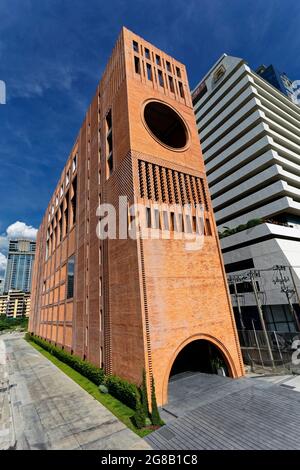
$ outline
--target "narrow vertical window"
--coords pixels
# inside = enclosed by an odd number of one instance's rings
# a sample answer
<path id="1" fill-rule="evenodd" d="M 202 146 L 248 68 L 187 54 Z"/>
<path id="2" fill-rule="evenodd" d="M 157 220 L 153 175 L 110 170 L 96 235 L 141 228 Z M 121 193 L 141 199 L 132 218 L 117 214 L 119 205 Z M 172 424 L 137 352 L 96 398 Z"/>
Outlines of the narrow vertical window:
<path id="1" fill-rule="evenodd" d="M 75 258 L 74 256 L 73 256 L 69 258 L 67 266 L 67 299 L 73 298 L 74 292 L 74 286 Z"/>
<path id="2" fill-rule="evenodd" d="M 64 234 L 65 236 L 68 232 L 69 228 L 69 206 L 68 208 L 69 202 L 69 190 L 66 195 L 65 202 L 66 200 L 66 207 L 64 211 L 64 223 L 65 229 Z"/>
<path id="3" fill-rule="evenodd" d="M 161 60 L 160 56 L 156 54 L 156 64 L 160 66 L 161 66 Z"/>
<path id="4" fill-rule="evenodd" d="M 177 230 L 178 232 L 182 232 L 184 231 L 183 228 L 183 214 L 181 213 L 177 213 L 177 223 L 176 221 L 177 226 Z"/>
<path id="5" fill-rule="evenodd" d="M 158 70 L 158 77 L 159 85 L 162 87 L 164 87 L 164 83 L 162 71 L 160 70 Z"/>
<path id="6" fill-rule="evenodd" d="M 173 77 L 169 76 L 169 82 L 170 90 L 173 94 L 175 92 L 174 85 Z"/>
<path id="7" fill-rule="evenodd" d="M 76 221 L 77 203 L 77 178 L 75 177 L 72 183 L 72 196 L 71 200 L 72 216 L 72 225 L 74 225 Z"/>
<path id="8" fill-rule="evenodd" d="M 186 214 L 185 219 L 185 232 L 188 233 L 192 233 L 192 229 L 191 218 L 190 214 Z"/>
<path id="9" fill-rule="evenodd" d="M 113 170 L 113 148 L 112 127 L 112 114 L 110 109 L 106 117 L 106 130 L 107 150 L 107 169 L 108 177 L 112 174 Z"/>
<path id="10" fill-rule="evenodd" d="M 146 209 L 146 224 L 147 228 L 151 228 L 151 210 L 148 206 Z"/>
<path id="11" fill-rule="evenodd" d="M 168 72 L 171 72 L 171 65 L 169 61 L 166 61 L 166 68 Z"/>
<path id="12" fill-rule="evenodd" d="M 169 222 L 168 213 L 167 211 L 163 211 L 164 228 L 164 229 L 168 231 L 169 231 Z"/>
<path id="13" fill-rule="evenodd" d="M 173 212 L 171 212 L 170 215 L 170 229 L 171 231 L 175 231 L 177 230 L 176 223 L 175 213 Z"/>
<path id="14" fill-rule="evenodd" d="M 77 165 L 77 154 L 76 154 L 72 162 L 72 172 L 74 173 L 76 171 Z"/>
<path id="15" fill-rule="evenodd" d="M 212 232 L 210 222 L 208 218 L 206 218 L 205 221 L 205 226 L 206 230 L 204 231 L 207 233 L 204 233 L 208 236 L 211 236 L 212 234 Z"/>
<path id="16" fill-rule="evenodd" d="M 160 216 L 159 210 L 157 209 L 154 210 L 155 224 L 155 229 L 161 229 Z"/>
<path id="17" fill-rule="evenodd" d="M 137 42 L 133 40 L 133 49 L 135 52 L 139 52 L 139 47 Z"/>
<path id="18" fill-rule="evenodd" d="M 183 86 L 182 82 L 178 81 L 180 82 L 178 82 L 180 95 L 183 99 L 184 97 L 184 93 Z"/>
<path id="19" fill-rule="evenodd" d="M 134 56 L 134 57 L 135 73 L 139 74 L 141 73 L 140 68 L 140 59 L 138 57 Z"/>
<path id="20" fill-rule="evenodd" d="M 179 68 L 180 67 L 176 67 L 176 71 L 177 77 L 181 78 L 181 72 Z"/>
<path id="21" fill-rule="evenodd" d="M 62 203 L 60 206 L 60 211 L 59 228 L 59 242 L 63 241 L 62 240 L 63 234 L 63 216 Z"/>
<path id="22" fill-rule="evenodd" d="M 113 157 L 111 153 L 110 157 L 109 157 L 107 162 L 108 166 L 108 172 L 109 176 L 112 174 L 113 170 Z"/>
<path id="23" fill-rule="evenodd" d="M 112 120 L 111 109 L 107 114 L 106 119 L 107 131 L 109 131 L 111 129 L 112 125 Z"/>
<path id="24" fill-rule="evenodd" d="M 148 80 L 152 81 L 152 68 L 150 64 L 148 62 L 146 65 L 147 72 L 147 76 Z"/>
<path id="25" fill-rule="evenodd" d="M 150 59 L 150 52 L 148 48 L 145 48 L 145 55 L 146 59 Z"/>

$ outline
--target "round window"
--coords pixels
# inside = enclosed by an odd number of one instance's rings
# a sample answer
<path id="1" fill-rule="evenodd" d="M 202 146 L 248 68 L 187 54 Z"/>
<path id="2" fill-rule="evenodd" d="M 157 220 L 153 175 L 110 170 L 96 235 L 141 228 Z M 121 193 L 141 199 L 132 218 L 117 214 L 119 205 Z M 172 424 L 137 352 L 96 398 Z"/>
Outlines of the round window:
<path id="1" fill-rule="evenodd" d="M 187 143 L 187 137 L 188 135 L 186 125 L 180 116 L 169 106 L 163 103 L 155 101 L 152 101 L 147 103 L 144 109 L 144 118 L 147 125 L 152 134 L 162 143 L 174 149 L 181 149 L 185 147 Z"/>

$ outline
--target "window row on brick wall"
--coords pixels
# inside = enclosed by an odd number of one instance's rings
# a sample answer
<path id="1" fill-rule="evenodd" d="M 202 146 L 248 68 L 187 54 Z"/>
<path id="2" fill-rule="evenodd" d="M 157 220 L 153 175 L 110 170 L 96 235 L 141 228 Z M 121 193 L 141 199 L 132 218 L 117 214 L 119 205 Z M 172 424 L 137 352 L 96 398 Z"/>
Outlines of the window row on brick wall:
<path id="1" fill-rule="evenodd" d="M 48 213 L 48 224 L 51 221 L 55 213 L 58 209 L 60 202 L 69 190 L 70 183 L 76 176 L 77 166 L 78 154 L 76 153 L 73 158 L 68 169 L 67 170 L 63 182 L 62 180 L 57 189 Z"/>
<path id="2" fill-rule="evenodd" d="M 133 42 L 134 60 L 134 70 L 136 74 L 145 76 L 150 81 L 154 81 L 161 87 L 170 91 L 171 93 L 176 94 L 183 99 L 185 98 L 184 89 L 182 78 L 183 73 L 181 69 L 178 65 L 175 65 L 168 60 L 162 57 L 157 53 L 155 53 L 146 47 L 134 40 Z"/>
<path id="3" fill-rule="evenodd" d="M 145 214 L 139 214 L 138 218 L 140 226 L 149 229 L 154 229 L 171 232 L 206 235 L 211 237 L 212 233 L 209 217 L 207 213 L 194 210 L 182 210 L 182 206 L 178 206 L 175 210 L 173 206 L 167 207 L 168 206 L 160 207 L 158 203 L 145 207 Z M 132 228 L 136 222 L 135 216 L 131 216 L 130 221 L 130 228 Z"/>
<path id="4" fill-rule="evenodd" d="M 61 202 L 51 221 L 47 231 L 46 250 L 46 260 L 52 254 L 62 241 L 69 232 L 76 222 L 77 212 L 77 177 L 75 176 L 69 188 Z"/>

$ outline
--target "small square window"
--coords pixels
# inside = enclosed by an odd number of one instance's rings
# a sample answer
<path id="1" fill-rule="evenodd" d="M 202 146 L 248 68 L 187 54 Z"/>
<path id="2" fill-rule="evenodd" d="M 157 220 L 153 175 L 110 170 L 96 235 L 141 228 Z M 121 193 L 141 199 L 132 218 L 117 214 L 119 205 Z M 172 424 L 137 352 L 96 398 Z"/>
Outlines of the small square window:
<path id="1" fill-rule="evenodd" d="M 139 52 L 139 47 L 137 42 L 135 41 L 133 41 L 133 49 L 135 52 Z"/>
<path id="2" fill-rule="evenodd" d="M 150 59 L 150 52 L 148 48 L 145 48 L 145 55 L 146 59 Z"/>

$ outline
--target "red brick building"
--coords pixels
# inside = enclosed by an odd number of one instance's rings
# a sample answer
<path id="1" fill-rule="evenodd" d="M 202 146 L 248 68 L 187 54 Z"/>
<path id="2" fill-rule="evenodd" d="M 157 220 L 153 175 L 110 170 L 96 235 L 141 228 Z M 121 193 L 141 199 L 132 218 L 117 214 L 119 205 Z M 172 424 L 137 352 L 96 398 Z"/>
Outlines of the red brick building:
<path id="1" fill-rule="evenodd" d="M 143 368 L 147 371 L 148 387 L 152 374 L 155 379 L 158 403 L 166 403 L 169 375 L 184 370 L 210 370 L 212 358 L 217 355 L 221 357 L 229 375 L 236 377 L 243 375 L 243 367 L 220 251 L 207 185 L 185 67 L 180 63 L 129 31 L 123 28 L 104 73 L 39 229 L 32 292 L 32 308 L 29 327 L 30 331 L 104 368 L 108 372 L 140 384 Z M 96 231 L 99 218 L 96 214 L 99 203 L 112 203 L 117 209 L 121 195 L 126 195 L 130 203 L 142 201 L 148 214 L 147 222 L 158 234 L 158 239 L 98 239 Z M 201 250 L 187 251 L 185 240 L 177 239 L 178 229 L 174 220 L 173 204 L 181 206 L 187 203 L 200 204 L 204 207 L 204 244 Z M 184 218 L 183 231 L 194 231 L 195 227 L 188 227 Z M 154 209 L 157 202 L 161 203 L 161 210 Z"/>

